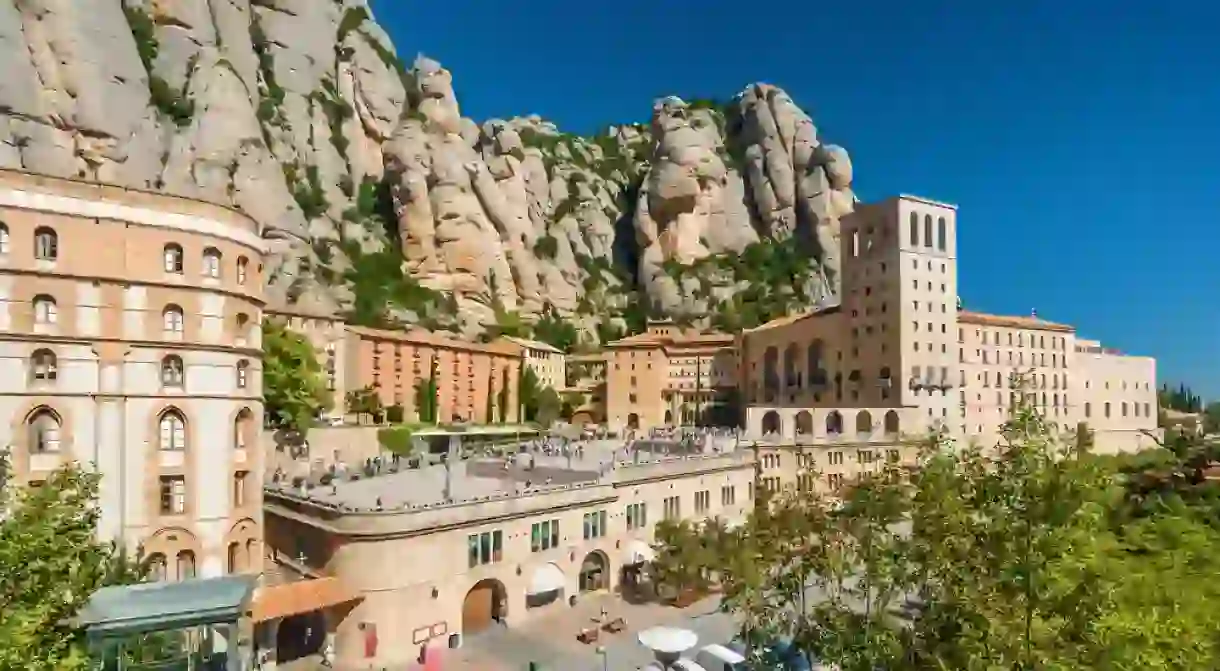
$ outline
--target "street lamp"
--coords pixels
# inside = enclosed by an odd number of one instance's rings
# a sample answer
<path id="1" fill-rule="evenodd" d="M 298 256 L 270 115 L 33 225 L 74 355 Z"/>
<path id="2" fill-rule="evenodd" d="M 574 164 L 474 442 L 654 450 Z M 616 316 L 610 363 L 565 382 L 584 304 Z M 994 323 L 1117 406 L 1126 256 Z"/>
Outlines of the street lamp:
<path id="1" fill-rule="evenodd" d="M 595 649 L 597 654 L 602 660 L 602 667 L 603 671 L 609 671 L 608 658 L 608 652 L 606 646 L 599 646 Z"/>

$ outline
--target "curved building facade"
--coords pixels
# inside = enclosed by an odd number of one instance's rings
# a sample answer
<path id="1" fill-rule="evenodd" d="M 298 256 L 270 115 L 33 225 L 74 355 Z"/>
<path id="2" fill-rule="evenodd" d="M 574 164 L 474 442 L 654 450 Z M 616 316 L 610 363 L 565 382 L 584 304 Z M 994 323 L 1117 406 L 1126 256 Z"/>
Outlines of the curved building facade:
<path id="1" fill-rule="evenodd" d="M 122 538 L 130 548 L 141 547 L 159 575 L 168 580 L 258 570 L 261 566 L 261 339 L 264 245 L 256 222 L 236 212 L 213 204 L 116 187 L 0 170 L 0 419 L 0 446 L 7 446 L 17 480 L 35 484 L 64 462 L 94 464 L 100 473 L 100 536 Z"/>

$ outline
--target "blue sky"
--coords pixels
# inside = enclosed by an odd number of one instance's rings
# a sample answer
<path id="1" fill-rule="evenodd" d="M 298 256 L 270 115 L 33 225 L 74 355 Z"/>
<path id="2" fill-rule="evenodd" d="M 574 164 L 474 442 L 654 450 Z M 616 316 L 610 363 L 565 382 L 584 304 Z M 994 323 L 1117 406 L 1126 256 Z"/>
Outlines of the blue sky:
<path id="1" fill-rule="evenodd" d="M 966 307 L 991 312 L 1038 315 L 1075 324 L 1081 334 L 1130 352 L 1158 357 L 1161 381 L 1187 381 L 1210 398 L 1220 397 L 1220 45 L 1220 3 L 1197 0 L 1024 0 L 1020 2 L 941 0 L 858 0 L 854 2 L 777 2 L 765 5 L 723 0 L 534 1 L 530 2 L 373 0 L 373 8 L 406 62 L 422 51 L 452 70 L 463 113 L 476 119 L 538 113 L 571 132 L 590 133 L 613 122 L 646 121 L 653 99 L 664 95 L 727 98 L 752 81 L 781 85 L 813 117 L 825 141 L 846 146 L 854 160 L 857 192 L 866 202 L 902 191 L 959 204 L 960 288 Z"/>

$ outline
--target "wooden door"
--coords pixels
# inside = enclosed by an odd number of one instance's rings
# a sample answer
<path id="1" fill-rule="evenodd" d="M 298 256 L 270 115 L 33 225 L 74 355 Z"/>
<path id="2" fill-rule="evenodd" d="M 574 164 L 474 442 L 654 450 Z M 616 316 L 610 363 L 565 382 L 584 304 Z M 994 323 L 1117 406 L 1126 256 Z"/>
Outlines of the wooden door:
<path id="1" fill-rule="evenodd" d="M 466 595 L 463 606 L 463 616 L 462 620 L 463 634 L 468 636 L 483 630 L 490 626 L 492 622 L 494 590 L 491 585 L 477 585 Z"/>

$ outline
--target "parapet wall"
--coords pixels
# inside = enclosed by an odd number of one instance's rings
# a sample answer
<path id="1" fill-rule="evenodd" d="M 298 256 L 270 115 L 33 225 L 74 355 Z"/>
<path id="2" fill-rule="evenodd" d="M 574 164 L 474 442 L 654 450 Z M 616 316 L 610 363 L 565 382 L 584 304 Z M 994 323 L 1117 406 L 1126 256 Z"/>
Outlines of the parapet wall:
<path id="1" fill-rule="evenodd" d="M 617 463 L 597 481 L 560 485 L 538 486 L 525 490 L 507 489 L 503 492 L 456 501 L 425 504 L 410 504 L 382 510 L 357 509 L 311 495 L 305 490 L 282 487 L 266 488 L 264 500 L 274 513 L 278 507 L 305 522 L 324 527 L 333 532 L 348 535 L 380 535 L 411 534 L 480 521 L 531 514 L 551 509 L 592 505 L 617 499 L 617 487 L 648 481 L 672 479 L 736 468 L 752 467 L 752 454 L 740 453 L 670 457 L 649 461 Z"/>

